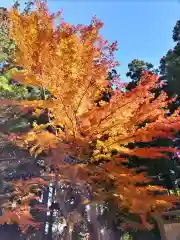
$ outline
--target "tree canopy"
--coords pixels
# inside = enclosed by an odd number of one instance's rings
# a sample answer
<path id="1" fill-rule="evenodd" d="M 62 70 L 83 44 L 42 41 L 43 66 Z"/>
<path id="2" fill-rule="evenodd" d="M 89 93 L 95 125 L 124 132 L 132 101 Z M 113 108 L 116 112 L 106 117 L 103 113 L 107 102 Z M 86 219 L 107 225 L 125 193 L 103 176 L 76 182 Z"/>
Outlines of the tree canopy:
<path id="1" fill-rule="evenodd" d="M 160 63 L 160 73 L 162 76 L 161 78 L 163 79 L 167 82 L 167 86 L 165 86 L 165 89 L 169 96 L 172 96 L 177 94 L 179 97 L 180 91 L 180 87 L 179 83 L 180 79 L 179 80 L 180 72 L 180 21 L 177 21 L 177 22 L 173 30 L 173 36 L 172 36 L 175 43 L 175 44 L 174 48 L 169 50 L 165 56 L 161 58 Z"/>
<path id="2" fill-rule="evenodd" d="M 47 5 L 37 0 L 35 10 L 27 14 L 22 14 L 16 9 L 12 9 L 9 15 L 11 25 L 10 30 L 10 38 L 14 40 L 16 45 L 15 57 L 12 64 L 23 67 L 23 71 L 13 71 L 13 79 L 26 85 L 47 89 L 53 97 L 40 100 L 1 100 L 1 104 L 7 104 L 18 105 L 23 108 L 36 108 L 35 114 L 39 114 L 42 110 L 47 112 L 49 122 L 45 124 L 33 123 L 33 128 L 28 133 L 10 136 L 11 140 L 21 147 L 28 148 L 35 157 L 42 153 L 47 153 L 47 166 L 53 166 L 53 174 L 46 173 L 46 182 L 43 176 L 25 181 L 12 182 L 15 193 L 12 206 L 4 205 L 4 211 L 0 223 L 9 222 L 9 219 L 18 222 L 23 229 L 31 224 L 36 225 L 31 217 L 29 202 L 34 196 L 31 186 L 41 186 L 45 184 L 53 183 L 58 193 L 59 185 L 63 182 L 77 183 L 83 188 L 89 187 L 93 195 L 93 201 L 103 201 L 113 198 L 118 205 L 132 212 L 143 216 L 152 211 L 161 211 L 172 206 L 179 198 L 173 196 L 154 194 L 158 192 L 165 192 L 165 188 L 153 185 L 146 172 L 138 174 L 138 168 L 129 168 L 126 164 L 131 156 L 150 159 L 156 161 L 163 158 L 170 162 L 169 153 L 177 154 L 178 150 L 174 147 L 163 146 L 159 147 L 151 146 L 131 147 L 130 143 L 148 143 L 155 139 L 165 138 L 174 139 L 176 131 L 180 129 L 179 107 L 173 114 L 168 115 L 168 104 L 175 99 L 170 100 L 164 91 L 157 98 L 152 91 L 158 83 L 159 77 L 154 74 L 144 71 L 136 87 L 132 91 L 123 92 L 118 89 L 112 90 L 110 101 L 101 101 L 99 105 L 95 104 L 101 92 L 109 86 L 108 75 L 118 64 L 114 59 L 114 53 L 117 48 L 117 43 L 111 44 L 103 39 L 99 32 L 104 23 L 94 17 L 89 25 L 79 25 L 75 26 L 67 23 L 61 18 L 61 13 L 55 14 L 50 14 Z M 47 131 L 47 127 L 50 123 L 57 131 L 54 133 Z M 60 22 L 55 28 L 55 20 L 58 16 Z M 69 164 L 67 159 L 74 159 L 74 164 Z M 89 199 L 83 199 L 82 204 L 89 203 Z M 20 201 L 16 199 L 17 195 L 22 196 Z M 56 199 L 60 200 L 59 194 Z"/>
<path id="3" fill-rule="evenodd" d="M 128 71 L 125 75 L 131 79 L 129 83 L 126 87 L 127 90 L 130 90 L 137 86 L 138 82 L 140 79 L 144 71 L 149 71 L 155 74 L 158 74 L 158 70 L 154 68 L 153 64 L 148 62 L 146 62 L 142 60 L 137 59 L 133 59 L 128 65 Z"/>

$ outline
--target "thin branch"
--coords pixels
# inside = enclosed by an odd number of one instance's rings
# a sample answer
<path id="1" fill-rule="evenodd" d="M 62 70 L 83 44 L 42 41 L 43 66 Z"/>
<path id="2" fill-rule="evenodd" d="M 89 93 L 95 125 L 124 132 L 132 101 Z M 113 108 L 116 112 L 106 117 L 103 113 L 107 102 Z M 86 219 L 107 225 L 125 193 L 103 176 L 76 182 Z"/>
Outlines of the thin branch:
<path id="1" fill-rule="evenodd" d="M 117 108 L 113 111 L 103 118 L 101 119 L 99 123 L 96 127 L 98 129 L 102 123 L 103 122 L 108 119 L 107 118 L 111 117 L 109 116 L 113 117 L 111 116 L 116 113 L 117 110 L 119 110 L 124 107 L 130 103 L 134 102 L 133 101 L 133 100 L 129 102 L 124 104 Z M 95 133 L 92 133 L 89 138 L 89 142 L 90 141 L 94 134 Z"/>

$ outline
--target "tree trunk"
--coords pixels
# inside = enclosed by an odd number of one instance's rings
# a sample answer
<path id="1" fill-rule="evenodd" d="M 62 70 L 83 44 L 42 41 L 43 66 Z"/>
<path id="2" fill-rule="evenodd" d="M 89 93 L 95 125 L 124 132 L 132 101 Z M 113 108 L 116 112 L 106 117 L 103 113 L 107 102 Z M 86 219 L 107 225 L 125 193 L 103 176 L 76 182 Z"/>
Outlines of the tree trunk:
<path id="1" fill-rule="evenodd" d="M 53 208 L 51 208 L 50 215 L 48 219 L 48 233 L 47 237 L 48 235 L 47 239 L 49 240 L 53 240 L 53 234 L 52 230 L 53 224 Z M 53 203 L 54 202 L 55 188 L 56 187 L 52 186 L 52 198 L 51 207 Z"/>

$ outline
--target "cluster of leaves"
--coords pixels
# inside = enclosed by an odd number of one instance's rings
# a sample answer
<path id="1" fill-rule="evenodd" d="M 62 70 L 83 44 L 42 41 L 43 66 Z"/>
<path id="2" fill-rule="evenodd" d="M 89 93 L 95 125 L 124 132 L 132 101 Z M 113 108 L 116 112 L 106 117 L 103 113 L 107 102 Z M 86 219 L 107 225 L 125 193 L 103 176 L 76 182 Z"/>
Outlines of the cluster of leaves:
<path id="1" fill-rule="evenodd" d="M 162 84 L 161 89 L 162 91 L 162 89 L 167 92 L 168 96 L 171 97 L 177 95 L 179 96 L 180 92 L 179 84 L 180 68 L 180 20 L 178 21 L 177 21 L 175 26 L 173 30 L 173 33 L 172 37 L 175 44 L 174 48 L 169 50 L 168 50 L 167 54 L 160 59 L 160 65 L 158 69 L 154 68 L 153 64 L 149 63 L 146 63 L 145 61 L 137 59 L 132 60 L 128 65 L 128 69 L 127 75 L 131 80 L 127 87 L 128 91 L 129 90 L 135 87 L 140 78 L 141 74 L 145 71 L 149 70 L 153 73 L 160 74 L 160 79 Z M 179 98 L 177 98 L 178 102 Z"/>
<path id="2" fill-rule="evenodd" d="M 130 90 L 137 86 L 138 82 L 140 79 L 144 71 L 150 71 L 154 74 L 158 74 L 158 70 L 154 68 L 154 67 L 151 63 L 143 61 L 144 60 L 133 59 L 128 65 L 128 71 L 126 75 L 128 78 L 129 76 L 131 80 L 130 82 L 126 87 L 127 90 Z"/>
<path id="3" fill-rule="evenodd" d="M 8 32 L 8 22 L 7 20 L 0 22 L 0 62 L 11 62 L 11 60 L 14 56 L 15 46 L 15 44 L 13 40 L 9 39 Z"/>
<path id="4" fill-rule="evenodd" d="M 180 65 L 180 22 L 178 20 L 174 28 L 172 37 L 175 43 L 174 48 L 169 50 L 165 56 L 161 58 L 159 67 L 156 71 L 153 66 L 153 65 L 142 60 L 134 59 L 128 66 L 129 70 L 127 75 L 131 80 L 126 89 L 129 90 L 133 89 L 138 83 L 140 78 L 139 77 L 142 73 L 148 69 L 153 73 L 158 73 L 159 71 L 160 76 L 159 80 L 160 83 L 157 89 L 152 90 L 156 93 L 157 97 L 162 90 L 166 92 L 169 98 L 176 96 L 176 100 L 168 106 L 170 112 L 173 112 L 179 105 L 180 88 L 179 87 Z M 172 155 L 171 161 L 166 164 L 159 162 L 155 164 L 151 167 L 148 164 L 149 171 L 151 168 L 151 175 L 156 176 L 156 181 L 165 186 L 171 190 L 173 189 L 176 193 L 176 181 L 179 177 L 179 163 L 178 158 Z M 161 146 L 166 141 L 169 146 L 178 146 L 179 138 L 179 132 L 176 136 L 176 141 L 168 141 L 164 139 L 154 143 L 157 146 Z"/>
<path id="5" fill-rule="evenodd" d="M 1 75 L 0 73 L 0 94 L 1 98 L 20 99 L 27 99 L 31 100 L 38 99 L 42 99 L 44 96 L 45 93 L 45 97 L 49 99 L 50 95 L 48 91 L 41 88 L 35 87 L 28 87 L 27 85 L 19 83 L 13 79 L 13 73 L 16 72 L 20 72 L 24 71 L 22 70 L 17 69 L 19 68 L 13 67 L 9 69 L 9 64 L 6 68 L 4 65 Z"/>
<path id="6" fill-rule="evenodd" d="M 3 21 L 0 22 L 0 62 L 1 64 L 8 63 L 10 66 L 12 62 L 12 60 L 15 56 L 15 51 L 16 45 L 14 40 L 9 37 L 9 19 L 5 16 Z M 33 2 L 35 1 L 27 0 L 29 1 L 25 2 L 25 7 L 23 11 L 23 13 L 28 14 L 30 11 L 34 3 Z M 17 9 L 20 6 L 19 1 L 16 1 L 13 6 L 13 8 Z M 6 15 L 8 14 L 6 13 L 5 13 Z"/>
<path id="7" fill-rule="evenodd" d="M 173 31 L 173 39 L 175 43 L 175 47 L 167 52 L 166 56 L 162 57 L 161 61 L 160 62 L 160 73 L 162 76 L 161 78 L 165 80 L 167 83 L 165 89 L 169 96 L 172 96 L 176 94 L 180 95 L 179 79 L 180 73 L 180 21 L 177 21 Z"/>
<path id="8" fill-rule="evenodd" d="M 13 72 L 13 78 L 17 81 L 26 85 L 47 89 L 51 94 L 52 98 L 40 100 L 1 101 L 1 103 L 18 105 L 25 108 L 38 108 L 43 110 L 47 109 L 52 116 L 48 119 L 53 128 L 61 127 L 54 133 L 47 131 L 48 124 L 34 124 L 32 129 L 27 133 L 23 135 L 12 137 L 11 140 L 22 147 L 30 149 L 31 154 L 38 155 L 44 151 L 48 156 L 48 166 L 54 166 L 54 174 L 52 180 L 57 187 L 60 181 L 77 183 L 82 186 L 87 185 L 91 187 L 95 200 L 102 201 L 113 198 L 119 206 L 126 208 L 130 212 L 143 215 L 154 210 L 161 211 L 172 206 L 173 202 L 177 201 L 176 196 L 161 195 L 156 192 L 165 192 L 164 188 L 152 185 L 151 180 L 147 178 L 146 173 L 138 173 L 138 167 L 130 169 L 127 165 L 129 157 L 134 156 L 141 158 L 148 158 L 154 161 L 159 158 L 168 158 L 169 153 L 177 154 L 177 148 L 164 146 L 138 147 L 130 148 L 128 144 L 141 142 L 148 143 L 155 139 L 164 138 L 173 139 L 175 131 L 180 129 L 179 109 L 167 116 L 168 104 L 174 100 L 168 100 L 167 96 L 163 91 L 157 98 L 152 92 L 158 81 L 158 77 L 148 72 L 144 72 L 136 88 L 129 92 L 122 92 L 112 88 L 112 94 L 108 101 L 101 100 L 101 104 L 95 104 L 100 94 L 109 86 L 108 75 L 117 64 L 114 59 L 114 52 L 117 48 L 116 43 L 110 44 L 98 34 L 103 25 L 98 19 L 94 18 L 89 26 L 80 25 L 74 26 L 63 21 L 60 14 L 50 14 L 46 5 L 37 0 L 37 9 L 28 14 L 20 14 L 18 9 L 13 9 L 9 16 L 11 20 L 10 36 L 16 42 L 16 57 L 13 64 L 24 67 L 22 72 Z M 84 160 L 81 164 L 69 164 L 64 160 L 68 158 Z M 60 18 L 60 22 L 55 29 L 54 24 L 56 16 Z M 3 222 L 3 215 L 0 221 Z"/>
<path id="9" fill-rule="evenodd" d="M 12 84 L 10 79 L 8 75 L 9 74 L 3 74 L 1 75 L 0 76 L 0 96 L 1 98 L 5 98 L 22 99 L 27 99 L 28 95 L 28 91 L 26 87 L 21 85 L 20 87 L 17 83 Z"/>
<path id="10" fill-rule="evenodd" d="M 12 63 L 15 56 L 15 52 L 16 46 L 15 41 L 10 38 L 9 33 L 9 22 L 10 24 L 8 17 L 6 16 L 2 22 L 0 24 L 0 62 L 1 66 L 0 85 L 0 97 L 6 98 L 25 99 L 38 99 L 42 98 L 42 90 L 38 88 L 30 88 L 24 85 L 20 84 L 13 80 L 12 76 L 12 72 L 19 70 L 15 67 L 14 67 Z M 25 3 L 25 7 L 23 11 L 24 14 L 28 14 L 30 11 L 33 5 L 33 1 L 28 1 Z M 20 6 L 18 1 L 17 0 L 13 6 L 14 9 L 16 9 Z"/>

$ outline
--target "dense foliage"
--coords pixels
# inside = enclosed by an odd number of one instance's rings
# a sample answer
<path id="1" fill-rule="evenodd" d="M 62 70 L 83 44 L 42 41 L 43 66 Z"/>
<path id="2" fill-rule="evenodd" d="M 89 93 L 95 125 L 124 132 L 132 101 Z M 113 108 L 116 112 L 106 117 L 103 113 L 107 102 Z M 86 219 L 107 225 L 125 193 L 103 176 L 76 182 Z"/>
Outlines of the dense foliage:
<path id="1" fill-rule="evenodd" d="M 132 213 L 141 215 L 142 223 L 147 225 L 146 214 L 155 211 L 160 211 L 172 207 L 172 203 L 176 202 L 178 197 L 158 194 L 167 190 L 160 186 L 155 186 L 145 170 L 142 172 L 141 164 L 133 166 L 131 157 L 150 159 L 153 163 L 160 160 L 165 164 L 170 161 L 171 154 L 176 155 L 178 151 L 174 146 L 170 147 L 165 144 L 160 146 L 148 144 L 153 140 L 165 139 L 174 140 L 176 132 L 180 129 L 179 107 L 173 114 L 168 115 L 168 105 L 176 99 L 169 100 L 167 95 L 162 91 L 157 98 L 152 90 L 158 86 L 159 77 L 148 71 L 144 71 L 138 84 L 132 91 L 124 92 L 118 87 L 114 89 L 110 87 L 108 79 L 115 73 L 116 86 L 121 86 L 116 72 L 111 71 L 119 64 L 114 60 L 114 53 L 117 48 L 117 43 L 110 44 L 100 36 L 99 31 L 103 25 L 98 19 L 94 18 L 89 26 L 80 25 L 74 26 L 63 21 L 60 14 L 50 14 L 46 5 L 37 1 L 37 9 L 29 13 L 19 13 L 18 9 L 12 9 L 9 16 L 11 21 L 10 38 L 14 40 L 16 45 L 15 57 L 12 62 L 16 66 L 22 66 L 22 71 L 15 70 L 11 73 L 14 80 L 22 84 L 41 89 L 44 94 L 41 100 L 28 100 L 14 101 L 2 100 L 1 103 L 18 105 L 24 110 L 33 109 L 33 115 L 39 116 L 45 113 L 48 121 L 42 123 L 34 122 L 33 127 L 27 134 L 13 135 L 10 139 L 23 148 L 28 148 L 35 157 L 43 153 L 47 155 L 46 169 L 51 169 L 51 175 L 48 170 L 39 178 L 32 178 L 26 181 L 13 182 L 14 191 L 11 206 L 5 203 L 3 215 L 0 219 L 0 223 L 18 222 L 23 230 L 30 225 L 36 225 L 31 216 L 29 203 L 34 197 L 34 189 L 51 183 L 57 191 L 56 200 L 63 202 L 60 193 L 60 185 L 64 182 L 79 185 L 81 189 L 91 189 L 93 196 L 93 202 L 102 202 L 109 199 L 116 201 L 117 205 Z M 107 100 L 102 97 L 108 88 L 110 95 Z M 60 22 L 55 28 L 54 24 L 56 16 L 60 18 Z M 90 202 L 85 196 L 81 201 L 82 205 Z"/>
<path id="2" fill-rule="evenodd" d="M 155 74 L 158 74 L 158 70 L 154 68 L 153 64 L 143 61 L 144 60 L 133 59 L 128 65 L 128 73 L 127 71 L 126 76 L 130 78 L 130 81 L 126 88 L 128 90 L 130 90 L 137 86 L 138 82 L 140 79 L 144 71 L 149 71 Z"/>
<path id="3" fill-rule="evenodd" d="M 2 21 L 0 24 L 0 62 L 11 62 L 11 58 L 12 59 L 14 54 L 15 46 L 14 42 L 10 39 L 9 40 L 8 31 L 8 21 Z"/>
<path id="4" fill-rule="evenodd" d="M 167 86 L 165 86 L 165 89 L 169 96 L 178 95 L 178 99 L 179 99 L 180 89 L 179 81 L 180 71 L 180 21 L 177 21 L 177 22 L 173 30 L 173 39 L 175 43 L 175 44 L 174 48 L 169 50 L 165 56 L 163 57 L 162 58 L 160 62 L 160 72 L 162 76 L 162 80 L 163 79 L 167 82 Z"/>

